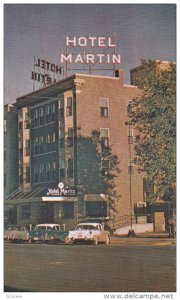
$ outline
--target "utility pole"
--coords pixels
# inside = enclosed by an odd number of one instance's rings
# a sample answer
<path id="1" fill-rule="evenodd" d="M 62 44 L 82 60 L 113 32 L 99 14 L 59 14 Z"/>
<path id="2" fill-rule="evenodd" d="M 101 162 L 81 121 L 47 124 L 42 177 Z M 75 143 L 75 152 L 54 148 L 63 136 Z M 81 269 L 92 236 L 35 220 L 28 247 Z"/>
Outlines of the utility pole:
<path id="1" fill-rule="evenodd" d="M 128 132 L 128 136 L 129 154 L 129 163 L 128 167 L 129 179 L 129 191 L 130 209 L 130 228 L 128 233 L 128 237 L 135 237 L 135 233 L 133 229 L 133 209 L 132 192 L 132 180 L 133 168 L 132 159 L 131 148 L 131 144 L 133 144 L 133 137 L 131 129 L 131 123 L 129 120 L 128 124 L 129 128 Z"/>

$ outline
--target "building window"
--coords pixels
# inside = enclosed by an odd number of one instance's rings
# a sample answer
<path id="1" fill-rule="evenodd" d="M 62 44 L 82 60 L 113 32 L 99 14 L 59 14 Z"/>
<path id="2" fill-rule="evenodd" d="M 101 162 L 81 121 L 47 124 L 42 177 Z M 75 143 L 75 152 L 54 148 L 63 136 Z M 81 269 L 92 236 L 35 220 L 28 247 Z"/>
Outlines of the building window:
<path id="1" fill-rule="evenodd" d="M 51 172 L 51 176 L 52 180 L 55 180 L 56 178 L 56 162 L 52 162 Z"/>
<path id="2" fill-rule="evenodd" d="M 72 178 L 73 176 L 73 159 L 68 159 L 67 164 L 68 162 L 67 167 L 67 178 Z"/>
<path id="3" fill-rule="evenodd" d="M 39 167 L 40 166 L 36 165 L 34 167 L 34 182 L 37 183 L 38 183 L 39 177 Z"/>
<path id="4" fill-rule="evenodd" d="M 24 204 L 21 206 L 22 218 L 22 219 L 26 219 L 30 218 L 31 214 L 31 208 L 30 204 Z"/>
<path id="5" fill-rule="evenodd" d="M 62 99 L 60 100 L 59 101 L 59 117 L 60 119 L 64 117 L 64 100 Z"/>
<path id="6" fill-rule="evenodd" d="M 42 164 L 40 164 L 39 169 L 39 180 L 40 182 L 44 182 L 45 178 L 44 169 L 44 165 Z"/>
<path id="7" fill-rule="evenodd" d="M 64 179 L 65 177 L 65 161 L 64 160 L 60 160 L 59 165 L 60 165 L 59 170 L 59 177 L 60 179 Z"/>
<path id="8" fill-rule="evenodd" d="M 103 201 L 87 201 L 86 204 L 86 208 L 85 206 L 86 212 L 86 217 L 107 217 L 107 202 Z"/>
<path id="9" fill-rule="evenodd" d="M 63 127 L 59 129 L 59 144 L 60 148 L 63 148 L 64 147 L 64 143 L 65 131 L 64 127 Z"/>
<path id="10" fill-rule="evenodd" d="M 19 169 L 19 179 L 21 185 L 23 182 L 23 168 L 22 165 Z"/>
<path id="11" fill-rule="evenodd" d="M 61 213 L 62 219 L 74 219 L 74 204 L 73 202 L 69 202 L 65 203 L 63 201 L 62 205 L 62 209 Z"/>
<path id="12" fill-rule="evenodd" d="M 54 132 L 51 137 L 52 147 L 53 152 L 56 148 L 56 137 Z"/>
<path id="13" fill-rule="evenodd" d="M 23 145 L 22 141 L 19 141 L 19 156 L 21 157 L 23 154 Z"/>
<path id="14" fill-rule="evenodd" d="M 47 152 L 51 151 L 51 136 L 49 133 L 46 137 L 46 140 Z"/>
<path id="15" fill-rule="evenodd" d="M 30 127 L 30 117 L 29 112 L 26 112 L 25 114 L 25 118 L 24 127 L 25 129 L 29 129 Z"/>
<path id="16" fill-rule="evenodd" d="M 103 117 L 108 117 L 109 115 L 109 102 L 107 98 L 101 98 L 99 102 L 101 103 L 99 103 L 100 105 L 100 116 Z"/>
<path id="17" fill-rule="evenodd" d="M 67 143 L 67 147 L 73 146 L 73 128 L 68 128 L 68 132 Z"/>
<path id="18" fill-rule="evenodd" d="M 38 109 L 35 109 L 33 113 L 33 127 L 35 127 L 39 125 L 38 113 Z"/>
<path id="19" fill-rule="evenodd" d="M 35 137 L 34 142 L 34 153 L 35 155 L 38 154 L 38 149 L 39 151 L 38 146 L 38 137 Z"/>
<path id="20" fill-rule="evenodd" d="M 109 147 L 109 129 L 105 128 L 106 129 L 100 129 L 100 135 L 101 145 L 101 149 L 102 151 L 106 151 Z"/>
<path id="21" fill-rule="evenodd" d="M 43 125 L 44 123 L 44 108 L 42 107 L 40 108 L 39 109 L 39 125 Z"/>
<path id="22" fill-rule="evenodd" d="M 51 179 L 51 164 L 48 162 L 46 165 L 46 179 L 49 180 Z"/>
<path id="23" fill-rule="evenodd" d="M 26 166 L 25 169 L 25 183 L 30 183 L 30 166 Z"/>
<path id="24" fill-rule="evenodd" d="M 43 149 L 44 151 L 43 146 L 43 136 L 40 136 L 39 139 L 39 152 L 40 154 L 43 153 Z"/>
<path id="25" fill-rule="evenodd" d="M 46 107 L 46 123 L 48 123 L 50 119 L 50 107 L 48 104 Z"/>
<path id="26" fill-rule="evenodd" d="M 109 173 L 110 167 L 110 160 L 102 160 L 101 163 L 102 176 L 105 177 L 107 177 Z"/>
<path id="27" fill-rule="evenodd" d="M 55 103 L 51 104 L 50 106 L 51 120 L 51 122 L 54 122 L 55 120 Z"/>
<path id="28" fill-rule="evenodd" d="M 30 154 L 30 140 L 25 140 L 25 156 L 29 156 Z"/>
<path id="29" fill-rule="evenodd" d="M 68 97 L 70 98 L 67 98 L 66 114 L 66 116 L 72 116 L 72 98 Z"/>
<path id="30" fill-rule="evenodd" d="M 131 116 L 131 114 L 135 111 L 135 107 L 133 106 L 134 100 L 129 100 L 127 104 L 127 115 L 130 116 Z"/>

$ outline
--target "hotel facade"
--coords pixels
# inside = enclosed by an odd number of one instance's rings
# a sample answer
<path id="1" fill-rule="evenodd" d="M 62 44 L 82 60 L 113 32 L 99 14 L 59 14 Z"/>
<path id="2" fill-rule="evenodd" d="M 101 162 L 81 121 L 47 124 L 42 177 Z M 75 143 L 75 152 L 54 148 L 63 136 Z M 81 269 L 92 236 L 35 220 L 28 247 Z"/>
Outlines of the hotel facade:
<path id="1" fill-rule="evenodd" d="M 130 217 L 134 212 L 134 207 L 140 203 L 145 206 L 146 195 L 148 191 L 145 187 L 143 175 L 139 174 L 133 163 L 133 151 L 134 145 L 137 141 L 135 130 L 128 125 L 130 104 L 133 99 L 138 96 L 140 92 L 136 86 L 124 84 L 124 70 L 117 70 L 114 77 L 75 74 L 53 84 L 18 98 L 16 102 L 16 108 L 18 123 L 17 169 L 18 187 L 14 192 L 9 195 L 5 201 L 5 205 L 10 205 L 16 208 L 16 224 L 34 224 L 47 222 L 65 224 L 67 228 L 71 228 L 80 221 L 90 219 L 98 219 L 107 220 L 111 226 L 118 219 L 127 224 Z"/>

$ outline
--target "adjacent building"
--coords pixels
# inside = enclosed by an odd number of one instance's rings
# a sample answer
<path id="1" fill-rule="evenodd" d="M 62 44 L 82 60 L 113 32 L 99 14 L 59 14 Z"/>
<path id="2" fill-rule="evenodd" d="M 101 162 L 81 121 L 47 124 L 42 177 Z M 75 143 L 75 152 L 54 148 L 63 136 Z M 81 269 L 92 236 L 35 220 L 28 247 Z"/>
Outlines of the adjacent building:
<path id="1" fill-rule="evenodd" d="M 17 116 L 17 112 L 16 105 L 8 104 L 6 104 L 4 110 L 4 192 L 5 200 L 18 190 L 19 181 L 18 178 L 18 159 L 17 161 L 18 153 L 18 135 L 17 120 L 18 120 Z M 5 206 L 5 222 L 7 222 L 10 218 L 11 222 L 16 223 L 16 217 L 14 220 L 14 216 L 16 216 L 16 211 L 14 211 L 15 207 L 13 206 Z"/>
<path id="2" fill-rule="evenodd" d="M 16 181 L 13 195 L 8 196 L 6 204 L 16 206 L 17 218 L 17 224 L 36 224 L 42 222 L 52 222 L 64 224 L 69 228 L 78 222 L 85 219 L 98 219 L 109 220 L 111 226 L 115 222 L 127 222 L 130 215 L 134 213 L 134 205 L 144 202 L 146 191 L 144 187 L 142 174 L 138 173 L 133 163 L 133 144 L 137 142 L 135 130 L 128 123 L 128 114 L 131 102 L 140 92 L 136 86 L 124 84 L 124 74 L 122 70 L 117 70 L 114 77 L 75 74 L 56 83 L 18 98 L 16 103 L 17 115 L 17 133 L 12 149 L 16 168 L 18 162 L 18 176 L 14 176 L 18 183 L 18 191 Z"/>
<path id="3" fill-rule="evenodd" d="M 18 163 L 17 159 L 18 151 L 18 133 L 16 123 L 17 125 L 17 111 L 16 106 L 11 104 L 6 104 L 4 110 L 4 189 L 5 195 L 6 197 L 18 188 Z"/>

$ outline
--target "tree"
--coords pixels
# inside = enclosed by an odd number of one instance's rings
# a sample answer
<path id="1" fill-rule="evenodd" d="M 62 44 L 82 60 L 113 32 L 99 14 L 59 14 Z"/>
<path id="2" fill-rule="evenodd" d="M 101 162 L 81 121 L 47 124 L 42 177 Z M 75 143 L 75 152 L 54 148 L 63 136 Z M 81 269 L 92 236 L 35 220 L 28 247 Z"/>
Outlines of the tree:
<path id="1" fill-rule="evenodd" d="M 113 217 L 116 210 L 116 203 L 120 197 L 117 193 L 116 189 L 117 181 L 116 179 L 120 171 L 118 157 L 112 153 L 111 147 L 109 145 L 105 146 L 100 137 L 100 132 L 95 130 L 94 130 L 90 136 L 79 136 L 77 139 L 78 148 L 77 155 L 77 168 L 78 172 L 77 176 L 78 180 L 77 184 L 81 187 L 81 192 L 84 194 L 100 194 L 105 196 L 104 203 L 106 202 L 108 206 L 108 212 L 111 218 Z M 84 201 L 82 201 L 82 208 L 80 202 L 79 206 L 79 214 L 83 219 L 84 209 Z M 94 209 L 98 213 L 95 204 Z M 105 213 L 104 217 L 106 217 L 106 212 Z"/>
<path id="2" fill-rule="evenodd" d="M 136 84 L 141 90 L 141 96 L 133 101 L 130 114 L 131 122 L 136 128 L 138 133 L 137 140 L 138 142 L 135 147 L 135 154 L 136 152 L 135 162 L 139 167 L 139 171 L 146 171 L 148 178 L 153 181 L 155 189 L 154 190 L 153 199 L 175 200 L 176 174 L 176 68 L 175 64 L 170 64 L 165 69 L 163 63 L 155 61 L 143 60 L 142 65 L 143 76 L 137 78 Z"/>

